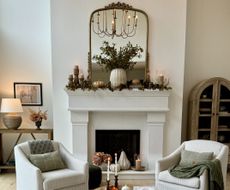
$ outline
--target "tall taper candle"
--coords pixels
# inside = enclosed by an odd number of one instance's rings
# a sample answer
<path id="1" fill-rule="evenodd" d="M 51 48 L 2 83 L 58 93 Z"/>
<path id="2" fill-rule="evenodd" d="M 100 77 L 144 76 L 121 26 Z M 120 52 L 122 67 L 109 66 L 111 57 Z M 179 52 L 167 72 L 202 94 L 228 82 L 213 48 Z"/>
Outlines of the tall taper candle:
<path id="1" fill-rule="evenodd" d="M 109 181 L 109 170 L 110 162 L 110 158 L 108 158 L 107 173 L 107 181 Z"/>
<path id="2" fill-rule="evenodd" d="M 115 177 L 117 174 L 117 153 L 115 153 Z"/>

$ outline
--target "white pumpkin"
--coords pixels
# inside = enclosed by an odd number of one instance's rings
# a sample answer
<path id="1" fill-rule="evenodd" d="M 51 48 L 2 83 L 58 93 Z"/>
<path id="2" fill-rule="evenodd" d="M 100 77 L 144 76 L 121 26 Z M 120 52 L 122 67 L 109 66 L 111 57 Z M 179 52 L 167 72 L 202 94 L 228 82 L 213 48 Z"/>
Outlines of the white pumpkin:
<path id="1" fill-rule="evenodd" d="M 118 163 L 120 166 L 121 170 L 128 170 L 129 169 L 131 165 L 130 162 L 127 157 L 124 151 L 122 151 L 120 155 L 120 157 L 118 161 Z"/>
<path id="2" fill-rule="evenodd" d="M 115 172 L 116 164 L 111 164 L 110 166 L 110 170 L 113 172 Z M 117 164 L 117 172 L 121 171 L 119 170 L 121 169 L 119 164 Z"/>
<path id="3" fill-rule="evenodd" d="M 125 185 L 124 185 L 121 190 L 131 190 L 129 186 Z"/>

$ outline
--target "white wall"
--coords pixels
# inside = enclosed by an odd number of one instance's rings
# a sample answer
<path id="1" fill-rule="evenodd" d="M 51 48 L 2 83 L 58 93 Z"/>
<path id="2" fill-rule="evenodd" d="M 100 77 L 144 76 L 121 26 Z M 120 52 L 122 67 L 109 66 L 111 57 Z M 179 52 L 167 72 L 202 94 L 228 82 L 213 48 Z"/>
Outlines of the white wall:
<path id="1" fill-rule="evenodd" d="M 44 127 L 52 127 L 52 98 L 51 55 L 50 24 L 50 3 L 46 0 L 22 0 L 18 1 L 12 0 L 0 0 L 0 98 L 5 97 L 13 97 L 13 82 L 38 82 L 42 83 L 43 91 L 43 105 L 42 110 L 48 110 L 48 120 L 43 122 Z M 4 135 L 4 152 L 8 152 L 10 147 L 12 146 L 12 142 L 14 143 L 16 139 L 15 135 Z M 33 123 L 29 119 L 28 107 L 23 107 L 24 110 L 22 128 L 31 127 L 35 127 Z M 31 107 L 31 109 L 37 110 L 39 107 Z M 1 122 L 1 127 L 4 127 Z"/>
<path id="2" fill-rule="evenodd" d="M 186 51 L 185 75 L 184 92 L 183 124 L 183 136 L 185 140 L 186 135 L 187 121 L 187 111 L 188 97 L 191 90 L 199 81 L 217 76 L 225 78 L 230 80 L 230 21 L 230 0 L 188 0 L 187 28 Z"/>
<path id="3" fill-rule="evenodd" d="M 55 138 L 64 141 L 67 146 L 71 148 L 70 141 L 68 140 L 71 136 L 70 119 L 67 109 L 67 95 L 63 89 L 67 82 L 67 77 L 72 71 L 75 64 L 79 64 L 87 76 L 88 29 L 88 22 L 91 12 L 95 9 L 108 4 L 114 1 L 98 0 L 51 0 L 53 62 L 53 72 L 51 72 L 50 21 L 50 5 L 49 1 L 43 0 L 38 1 L 28 0 L 12 1 L 14 0 L 0 0 L 0 97 L 13 97 L 13 82 L 42 82 L 43 86 L 43 91 L 44 109 L 49 109 L 49 120 L 43 124 L 48 126 L 52 126 L 52 99 L 54 102 L 54 112 Z M 151 74 L 154 75 L 157 70 L 163 70 L 170 78 L 171 86 L 173 87 L 172 94 L 170 98 L 170 106 L 171 110 L 168 116 L 167 125 L 165 129 L 165 136 L 167 140 L 165 143 L 165 153 L 172 151 L 180 143 L 182 103 L 183 93 L 184 59 L 184 45 L 186 10 L 186 0 L 148 0 L 140 1 L 136 0 L 130 1 L 126 0 L 125 2 L 132 4 L 136 8 L 143 9 L 149 15 L 150 23 L 150 41 L 149 45 Z M 188 0 L 187 38 L 184 92 L 183 126 L 186 130 L 187 109 L 187 100 L 189 92 L 194 85 L 201 80 L 216 76 L 220 76 L 229 79 L 230 41 L 230 0 Z M 23 126 L 28 126 L 32 124 L 28 118 L 28 113 L 26 112 L 23 117 Z M 51 98 L 52 88 L 52 79 L 54 83 L 53 99 Z M 8 145 L 12 139 L 10 139 L 4 144 Z M 185 137 L 185 129 L 183 135 Z"/>
<path id="4" fill-rule="evenodd" d="M 141 1 L 137 0 L 130 1 L 126 0 L 125 2 L 132 4 L 132 6 L 143 10 L 149 15 L 150 25 L 149 47 L 151 76 L 154 78 L 157 70 L 163 71 L 170 79 L 171 85 L 173 88 L 170 98 L 170 107 L 171 111 L 168 114 L 167 123 L 165 129 L 165 143 L 164 150 L 165 154 L 171 152 L 180 144 L 181 140 L 182 103 L 183 97 L 184 62 L 186 14 L 186 0 L 145 0 Z M 68 100 L 67 94 L 64 90 L 69 74 L 71 74 L 75 65 L 78 64 L 87 77 L 87 59 L 89 36 L 88 37 L 89 18 L 92 11 L 113 2 L 113 0 L 61 0 L 51 0 L 51 14 L 52 36 L 52 63 L 53 67 L 54 113 L 54 119 L 55 139 L 62 141 L 68 148 L 72 149 L 71 144 L 71 132 L 70 117 L 67 104 Z"/>

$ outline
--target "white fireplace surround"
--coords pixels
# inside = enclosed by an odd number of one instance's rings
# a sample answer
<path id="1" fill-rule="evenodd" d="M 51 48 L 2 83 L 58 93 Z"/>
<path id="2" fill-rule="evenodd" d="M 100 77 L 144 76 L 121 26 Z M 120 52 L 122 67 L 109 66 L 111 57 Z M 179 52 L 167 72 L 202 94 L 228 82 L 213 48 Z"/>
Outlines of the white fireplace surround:
<path id="1" fill-rule="evenodd" d="M 143 91 L 139 90 L 130 90 L 114 91 L 106 90 L 88 91 L 78 90 L 72 91 L 66 90 L 69 97 L 69 111 L 71 112 L 72 134 L 71 140 L 73 149 L 73 152 L 79 159 L 91 161 L 91 157 L 95 148 L 95 129 L 111 129 L 108 122 L 104 127 L 98 126 L 98 117 L 100 117 L 100 121 L 104 121 L 103 118 L 106 117 L 105 121 L 109 122 L 108 116 L 110 119 L 114 117 L 116 121 L 117 115 L 126 118 L 127 128 L 123 129 L 132 129 L 136 122 L 134 129 L 141 129 L 141 148 L 140 152 L 143 157 L 143 162 L 148 171 L 154 171 L 155 167 L 155 161 L 163 156 L 163 145 L 164 141 L 163 136 L 163 130 L 166 119 L 166 114 L 169 110 L 168 103 L 170 91 L 147 90 Z M 113 122 L 113 129 L 122 129 L 116 126 L 116 122 Z M 144 120 L 143 124 L 138 123 L 139 120 Z M 128 125 L 129 121 L 132 125 Z M 140 119 L 137 118 L 140 114 Z"/>

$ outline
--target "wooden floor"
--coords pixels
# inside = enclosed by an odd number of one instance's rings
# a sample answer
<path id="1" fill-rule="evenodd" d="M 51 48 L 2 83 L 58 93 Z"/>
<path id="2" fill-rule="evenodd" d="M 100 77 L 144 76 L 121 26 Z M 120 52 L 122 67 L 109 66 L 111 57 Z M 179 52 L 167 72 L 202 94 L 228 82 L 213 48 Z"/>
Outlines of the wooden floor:
<path id="1" fill-rule="evenodd" d="M 15 174 L 13 173 L 0 173 L 0 190 L 16 190 L 15 178 Z M 227 178 L 227 189 L 225 190 L 230 190 L 230 173 L 228 173 Z"/>
<path id="2" fill-rule="evenodd" d="M 13 173 L 1 173 L 0 176 L 0 190 L 16 190 L 15 178 L 15 174 Z"/>

